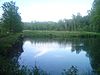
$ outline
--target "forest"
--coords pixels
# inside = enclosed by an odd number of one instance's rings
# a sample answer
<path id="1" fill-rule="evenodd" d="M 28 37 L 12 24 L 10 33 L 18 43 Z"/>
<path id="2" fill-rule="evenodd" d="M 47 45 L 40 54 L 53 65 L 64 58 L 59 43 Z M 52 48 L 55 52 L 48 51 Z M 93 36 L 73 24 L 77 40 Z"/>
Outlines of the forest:
<path id="1" fill-rule="evenodd" d="M 88 11 L 88 15 L 84 16 L 80 16 L 82 15 L 79 13 L 76 14 L 78 15 L 74 15 L 73 13 L 72 18 L 73 19 L 65 19 L 67 18 L 57 21 L 59 22 L 54 22 L 50 21 L 46 22 L 40 22 L 36 21 L 28 22 L 21 22 L 21 17 L 19 13 L 18 12 L 18 7 L 14 7 L 15 5 L 16 4 L 11 2 L 10 4 L 9 2 L 4 4 L 3 4 L 2 8 L 4 12 L 2 15 L 1 19 L 0 20 L 0 32 L 1 34 L 8 31 L 9 33 L 12 32 L 19 32 L 23 30 L 48 30 L 63 31 L 84 31 L 91 32 L 95 32 L 99 33 L 100 31 L 100 1 L 98 0 L 94 0 L 93 4 L 90 11 L 89 9 Z"/>

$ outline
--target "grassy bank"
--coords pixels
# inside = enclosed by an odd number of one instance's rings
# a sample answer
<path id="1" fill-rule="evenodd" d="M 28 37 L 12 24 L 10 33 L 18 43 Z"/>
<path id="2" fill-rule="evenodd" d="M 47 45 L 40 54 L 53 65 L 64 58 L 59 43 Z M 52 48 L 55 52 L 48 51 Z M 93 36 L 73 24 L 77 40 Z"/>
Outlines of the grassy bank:
<path id="1" fill-rule="evenodd" d="M 35 31 L 29 30 L 24 30 L 23 33 L 24 36 L 27 37 L 40 37 L 45 38 L 43 37 L 52 38 L 62 38 L 75 37 L 82 37 L 80 38 L 89 37 L 100 37 L 100 33 L 90 32 L 85 32 L 71 31 L 37 31 L 39 30 Z"/>

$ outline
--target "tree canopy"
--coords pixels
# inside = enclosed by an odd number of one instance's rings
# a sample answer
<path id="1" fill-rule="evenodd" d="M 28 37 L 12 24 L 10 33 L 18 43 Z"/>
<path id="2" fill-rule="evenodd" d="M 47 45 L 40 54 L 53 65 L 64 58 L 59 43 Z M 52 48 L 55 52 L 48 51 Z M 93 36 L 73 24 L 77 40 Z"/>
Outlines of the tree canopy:
<path id="1" fill-rule="evenodd" d="M 91 24 L 92 24 L 94 28 L 93 27 L 94 31 L 99 32 L 100 32 L 100 0 L 94 0 L 91 11 Z"/>
<path id="2" fill-rule="evenodd" d="M 2 15 L 2 22 L 3 26 L 2 27 L 3 31 L 5 31 L 10 33 L 13 32 L 11 33 L 20 32 L 22 31 L 22 26 L 21 17 L 18 12 L 18 8 L 15 4 L 15 2 L 11 1 L 9 2 L 5 2 L 2 6 L 3 11 L 4 11 Z"/>

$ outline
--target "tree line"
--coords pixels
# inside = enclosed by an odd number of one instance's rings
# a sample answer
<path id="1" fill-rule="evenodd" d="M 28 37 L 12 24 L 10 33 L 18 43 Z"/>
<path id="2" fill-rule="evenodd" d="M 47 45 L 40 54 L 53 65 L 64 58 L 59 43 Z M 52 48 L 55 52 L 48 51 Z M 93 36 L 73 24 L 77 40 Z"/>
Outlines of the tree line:
<path id="1" fill-rule="evenodd" d="M 79 14 L 78 12 L 77 15 L 72 15 L 72 19 L 66 19 L 60 20 L 57 22 L 47 21 L 49 22 L 40 22 L 36 21 L 32 22 L 26 22 L 22 23 L 20 14 L 18 12 L 18 8 L 15 3 L 16 2 L 10 1 L 11 2 L 6 2 L 1 6 L 3 10 L 4 11 L 0 20 L 0 33 L 12 33 L 21 32 L 23 29 L 28 30 L 54 30 L 63 31 L 61 30 L 66 31 L 85 31 L 96 32 L 100 32 L 100 0 L 94 0 L 93 4 L 92 5 L 91 10 L 87 13 L 89 14 L 85 16 L 81 16 L 80 12 Z"/>
<path id="2" fill-rule="evenodd" d="M 49 22 L 37 22 L 37 21 L 29 23 L 30 22 L 24 22 L 24 29 L 28 30 L 26 29 L 31 30 L 56 30 L 63 31 L 61 30 L 66 31 L 92 31 L 92 27 L 91 29 L 90 26 L 89 16 L 84 16 L 83 18 L 79 12 L 77 15 L 73 15 L 72 17 L 74 18 L 70 19 L 66 19 L 60 20 L 57 22 L 47 21 Z"/>
<path id="3" fill-rule="evenodd" d="M 78 15 L 72 15 L 72 19 L 66 19 L 60 20 L 57 22 L 49 22 L 51 21 L 45 22 L 36 22 L 36 21 L 29 23 L 28 22 L 24 22 L 24 29 L 37 30 L 57 30 L 72 31 L 85 31 L 96 32 L 100 32 L 100 0 L 94 0 L 94 2 L 93 2 L 91 10 L 88 11 L 88 15 L 84 16 L 80 16 L 82 15 L 79 13 L 76 14 Z"/>

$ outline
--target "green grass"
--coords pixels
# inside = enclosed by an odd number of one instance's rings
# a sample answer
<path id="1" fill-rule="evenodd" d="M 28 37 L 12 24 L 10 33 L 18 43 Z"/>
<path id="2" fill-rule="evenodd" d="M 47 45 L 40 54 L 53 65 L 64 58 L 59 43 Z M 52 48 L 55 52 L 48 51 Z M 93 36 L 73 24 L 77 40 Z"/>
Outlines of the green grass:
<path id="1" fill-rule="evenodd" d="M 89 37 L 100 37 L 100 33 L 91 32 L 87 32 L 83 31 L 85 32 L 73 31 L 46 31 L 34 30 L 36 31 L 32 30 L 34 31 L 30 30 L 24 30 L 23 32 L 23 36 L 28 37 L 36 37 L 45 38 L 43 37 L 52 38 L 62 38 L 75 37 L 82 37 L 80 38 Z"/>

